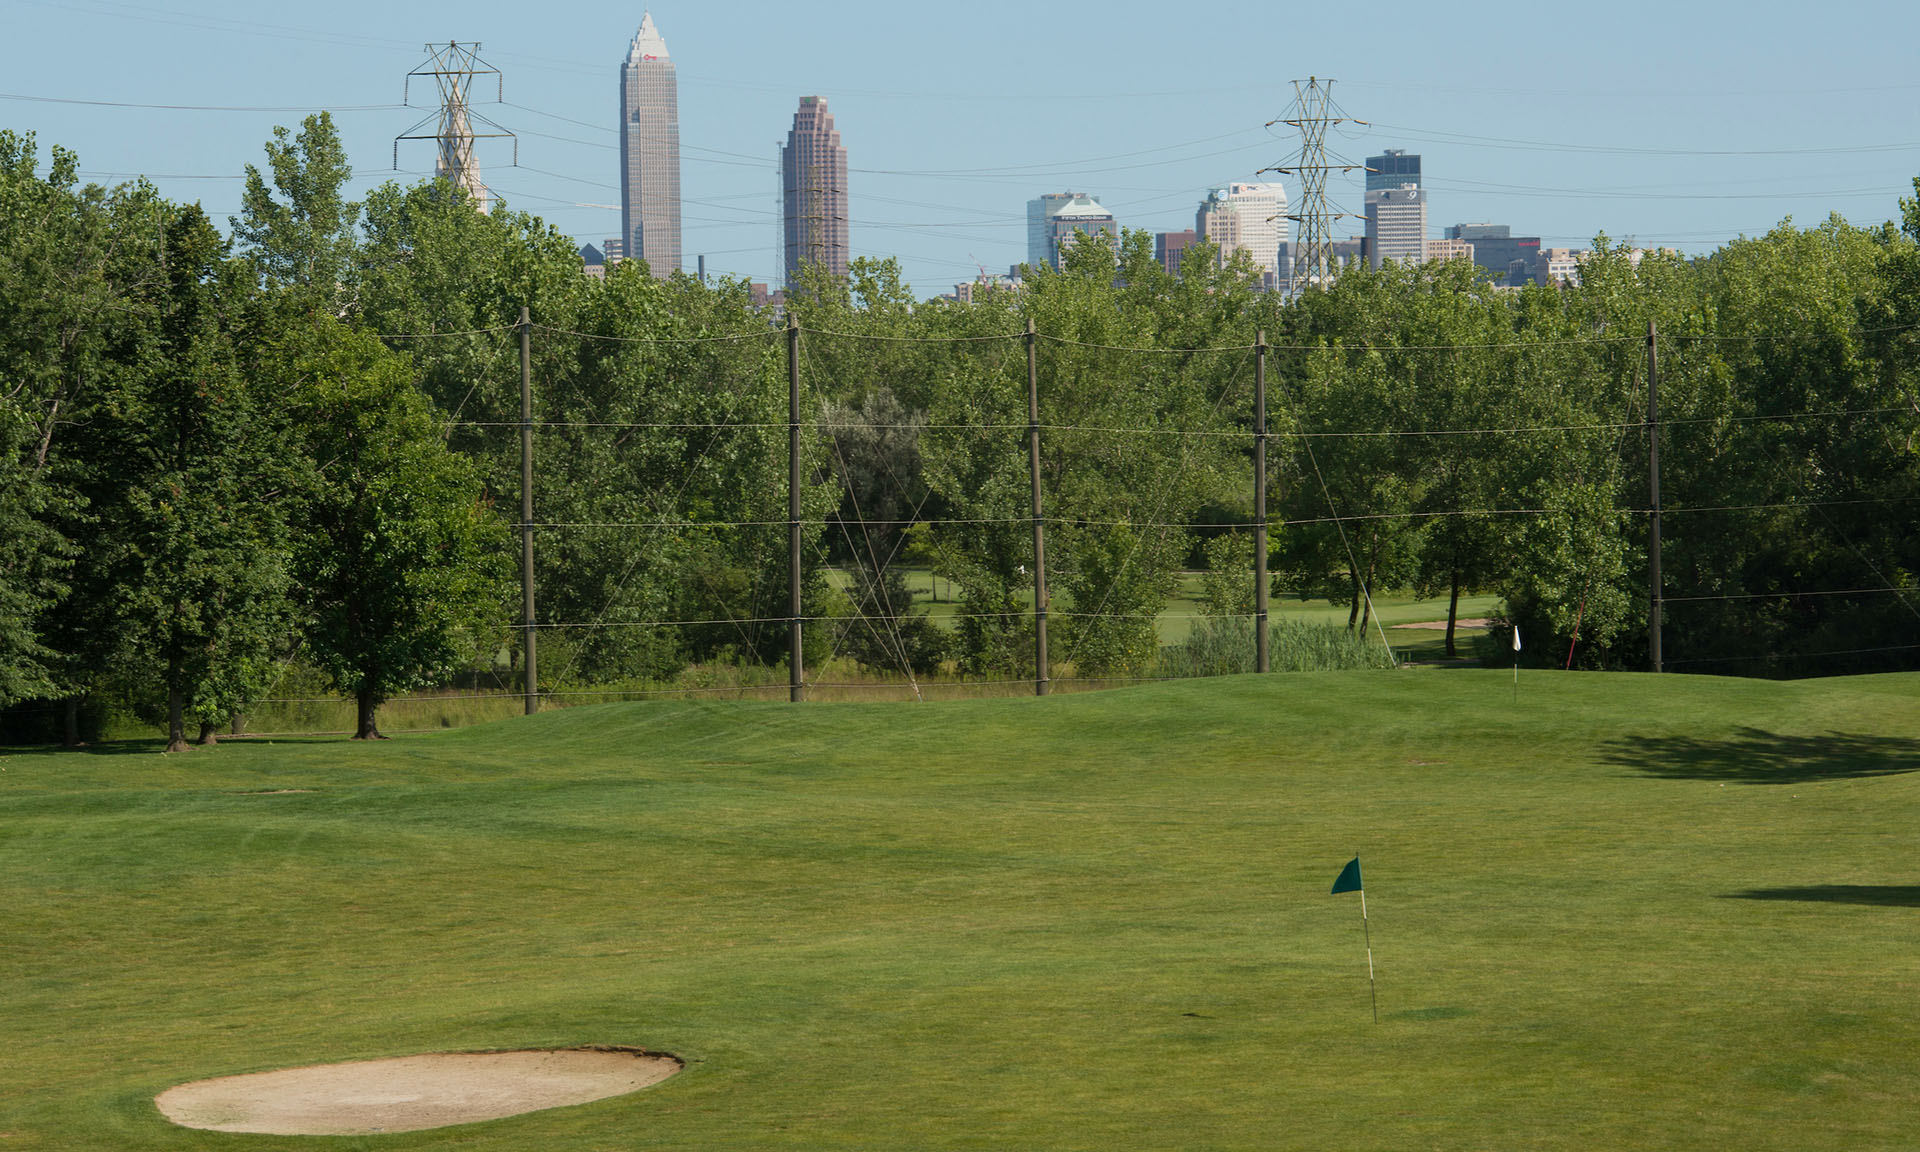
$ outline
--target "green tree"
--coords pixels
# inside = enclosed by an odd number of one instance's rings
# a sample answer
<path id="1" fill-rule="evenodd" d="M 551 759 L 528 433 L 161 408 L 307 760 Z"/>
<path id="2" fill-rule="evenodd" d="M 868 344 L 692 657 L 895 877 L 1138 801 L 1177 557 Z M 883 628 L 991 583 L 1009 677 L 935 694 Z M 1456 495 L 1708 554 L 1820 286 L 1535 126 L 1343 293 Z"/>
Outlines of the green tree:
<path id="1" fill-rule="evenodd" d="M 356 739 L 378 739 L 377 710 L 389 697 L 435 682 L 498 641 L 511 543 L 506 527 L 486 504 L 476 467 L 446 447 L 428 402 L 415 390 L 406 360 L 385 350 L 374 337 L 322 320 L 278 351 L 285 358 L 292 409 L 314 471 L 294 541 L 294 567 L 307 652 L 336 687 L 357 699 Z"/>
<path id="2" fill-rule="evenodd" d="M 62 670 L 61 654 L 44 643 L 46 616 L 62 597 L 72 548 L 55 524 L 60 512 L 73 513 L 71 493 L 57 475 L 56 433 L 83 414 L 101 362 L 94 318 L 109 295 L 103 268 L 107 229 L 98 191 L 76 189 L 77 157 L 55 147 L 46 177 L 38 176 L 34 137 L 0 131 L 0 304 L 8 321 L 0 326 L 0 707 L 22 699 L 53 695 Z"/>
<path id="3" fill-rule="evenodd" d="M 202 211 L 195 206 L 172 210 L 161 255 L 165 279 L 137 296 L 151 320 L 119 354 L 127 368 L 96 419 L 89 458 L 113 463 L 95 469 L 91 493 L 107 575 L 99 584 L 121 597 L 121 624 L 133 652 L 146 660 L 163 691 L 169 751 L 185 748 L 187 721 L 199 721 L 202 740 L 211 740 L 213 726 L 265 690 L 287 628 L 285 523 L 281 508 L 289 478 L 282 413 L 244 379 L 235 360 L 234 328 L 251 286 Z"/>
<path id="4" fill-rule="evenodd" d="M 1285 573 L 1302 593 L 1349 605 L 1349 630 L 1366 632 L 1376 590 L 1408 586 L 1417 575 L 1425 519 L 1417 513 L 1429 481 L 1408 435 L 1425 426 L 1419 368 L 1428 362 L 1407 330 L 1426 270 L 1390 263 L 1377 270 L 1352 269 L 1327 289 L 1307 291 L 1286 315 L 1288 352 L 1276 358 L 1283 405 L 1301 434 L 1283 475 L 1281 508 L 1289 523 L 1275 545 Z"/>
<path id="5" fill-rule="evenodd" d="M 336 315 L 354 303 L 360 206 L 344 196 L 352 172 L 342 144 L 328 112 L 307 117 L 296 135 L 278 126 L 266 148 L 270 179 L 253 165 L 247 165 L 241 216 L 230 221 L 234 236 L 265 285 L 276 290 L 279 301 L 298 310 Z"/>

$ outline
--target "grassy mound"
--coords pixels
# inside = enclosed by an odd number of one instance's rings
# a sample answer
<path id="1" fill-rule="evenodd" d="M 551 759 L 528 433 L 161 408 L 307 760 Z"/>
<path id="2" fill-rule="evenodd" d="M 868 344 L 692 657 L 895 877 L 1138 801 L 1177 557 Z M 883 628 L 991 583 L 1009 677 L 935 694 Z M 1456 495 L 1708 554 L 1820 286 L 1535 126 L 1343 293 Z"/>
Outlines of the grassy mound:
<path id="1" fill-rule="evenodd" d="M 1903 1146 L 1920 1086 L 1920 1023 L 1912 1009 L 1920 869 L 1909 849 L 1920 800 L 1920 675 L 1787 683 L 1522 672 L 1517 704 L 1507 673 L 1414 671 L 1227 678 L 1092 695 L 931 705 L 633 704 L 586 708 L 376 745 L 238 742 L 164 758 L 144 744 L 0 758 L 0 1028 L 7 1037 L 0 1148 L 227 1149 L 233 1137 L 170 1127 L 151 1097 L 180 1081 L 301 1064 L 431 1051 L 631 1044 L 682 1055 L 689 1070 L 645 1094 L 467 1128 L 374 1138 L 381 1149 L 824 1148 L 1860 1149 Z M 1370 1022 L 1357 901 L 1326 889 L 1356 850 L 1365 858 L 1382 1021 Z"/>

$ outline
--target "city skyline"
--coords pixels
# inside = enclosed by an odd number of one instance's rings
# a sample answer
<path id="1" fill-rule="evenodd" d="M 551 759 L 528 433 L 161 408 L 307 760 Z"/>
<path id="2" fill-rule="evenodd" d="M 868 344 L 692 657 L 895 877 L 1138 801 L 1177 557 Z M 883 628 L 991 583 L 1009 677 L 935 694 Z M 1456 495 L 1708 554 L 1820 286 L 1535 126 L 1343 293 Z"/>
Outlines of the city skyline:
<path id="1" fill-rule="evenodd" d="M 895 256 L 920 297 L 1025 258 L 1025 201 L 1067 187 L 1097 194 L 1125 228 L 1182 231 L 1209 187 L 1263 179 L 1298 146 L 1283 124 L 1291 76 L 1330 75 L 1353 124 L 1328 139 L 1351 162 L 1391 146 L 1424 155 L 1432 204 L 1428 232 L 1462 221 L 1499 221 L 1547 246 L 1584 247 L 1595 233 L 1699 253 L 1792 216 L 1803 227 L 1837 210 L 1864 226 L 1893 217 L 1920 160 L 1902 95 L 1914 86 L 1899 46 L 1920 28 L 1920 15 L 1904 7 L 1841 1 L 1834 10 L 1880 32 L 1864 38 L 1827 25 L 1792 33 L 1761 18 L 1731 22 L 1684 5 L 1629 7 L 1599 26 L 1514 5 L 1486 10 L 1487 28 L 1525 17 L 1525 49 L 1555 61 L 1554 71 L 1491 75 L 1431 49 L 1436 27 L 1428 6 L 1388 2 L 1375 34 L 1357 39 L 1332 15 L 1251 13 L 1244 35 L 1137 68 L 1139 33 L 1165 12 L 1120 0 L 1070 54 L 1042 38 L 1008 37 L 1027 10 L 988 0 L 965 22 L 878 4 L 828 2 L 801 17 L 787 6 L 665 7 L 651 14 L 675 49 L 682 157 L 683 268 L 705 254 L 709 273 L 780 282 L 769 233 L 782 216 L 774 148 L 800 94 L 821 93 L 856 146 L 849 203 L 851 256 Z M 326 21 L 222 0 L 46 3 L 0 0 L 0 11 L 24 45 L 0 94 L 0 124 L 75 150 L 88 177 L 110 183 L 148 172 L 165 196 L 202 202 L 218 223 L 237 212 L 243 165 L 260 163 L 274 124 L 296 127 L 305 110 L 332 107 L 355 168 L 354 196 L 386 180 L 416 181 L 434 169 L 432 144 L 403 144 L 393 171 L 394 136 L 430 109 L 399 107 L 402 76 L 420 60 L 422 43 L 477 42 L 505 78 L 505 102 L 475 109 L 519 134 L 519 168 L 506 141 L 480 141 L 479 162 L 500 202 L 538 215 L 585 245 L 622 233 L 618 110 L 607 93 L 612 52 L 633 37 L 639 7 L 588 1 L 537 22 L 494 0 L 472 0 L 456 12 L 343 2 Z M 1342 209 L 1360 213 L 1365 192 L 1357 173 L 1329 182 Z M 96 67 L 83 76 L 73 67 L 81 44 Z"/>

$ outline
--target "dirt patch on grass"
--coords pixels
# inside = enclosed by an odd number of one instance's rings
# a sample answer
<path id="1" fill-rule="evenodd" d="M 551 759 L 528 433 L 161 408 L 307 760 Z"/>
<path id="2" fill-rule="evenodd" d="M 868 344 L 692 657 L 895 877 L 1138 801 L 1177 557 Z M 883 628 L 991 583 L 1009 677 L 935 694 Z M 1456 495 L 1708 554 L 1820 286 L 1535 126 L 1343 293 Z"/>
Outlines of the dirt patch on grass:
<path id="1" fill-rule="evenodd" d="M 176 1086 L 154 1098 L 161 1113 L 180 1126 L 218 1131 L 294 1135 L 334 1135 L 413 1131 L 476 1122 L 618 1096 L 656 1084 L 682 1069 L 678 1058 L 630 1048 L 583 1048 L 559 1050 L 433 1054 L 288 1069 L 200 1081 Z"/>

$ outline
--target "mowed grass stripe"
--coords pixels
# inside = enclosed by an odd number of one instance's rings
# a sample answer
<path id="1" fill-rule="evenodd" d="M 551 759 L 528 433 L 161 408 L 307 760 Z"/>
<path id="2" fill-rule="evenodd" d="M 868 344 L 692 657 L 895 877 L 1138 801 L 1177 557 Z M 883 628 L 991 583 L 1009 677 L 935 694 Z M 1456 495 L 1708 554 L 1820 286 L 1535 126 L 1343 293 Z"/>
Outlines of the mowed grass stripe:
<path id="1" fill-rule="evenodd" d="M 613 1042 L 687 1056 L 688 1072 L 636 1096 L 435 1133 L 259 1142 L 259 1146 L 419 1148 L 1911 1148 L 1920 875 L 1908 839 L 1920 806 L 1920 676 L 1784 683 L 1522 672 L 1517 704 L 1508 673 L 1432 671 L 1236 678 L 1058 698 L 923 705 L 634 704 L 582 709 L 380 745 L 235 743 L 178 756 L 16 753 L 0 758 L 0 976 L 8 987 L 0 1147 L 228 1148 L 236 1138 L 172 1128 L 150 1106 L 159 1089 L 202 1076 L 418 1051 Z M 1326 889 L 1355 850 L 1365 857 L 1383 1020 L 1370 1023 L 1357 901 Z"/>

